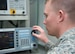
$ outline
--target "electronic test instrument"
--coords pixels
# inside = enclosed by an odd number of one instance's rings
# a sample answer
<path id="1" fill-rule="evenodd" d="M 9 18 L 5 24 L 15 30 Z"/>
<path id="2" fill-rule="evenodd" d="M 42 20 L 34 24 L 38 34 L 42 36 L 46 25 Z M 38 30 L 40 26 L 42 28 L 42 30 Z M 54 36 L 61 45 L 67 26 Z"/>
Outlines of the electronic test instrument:
<path id="1" fill-rule="evenodd" d="M 37 40 L 33 35 L 32 37 L 32 32 L 37 33 L 35 31 L 30 28 L 11 28 L 13 29 L 9 28 L 7 29 L 0 29 L 0 54 L 3 53 L 7 53 L 19 51 L 28 50 L 36 49 L 37 47 Z"/>

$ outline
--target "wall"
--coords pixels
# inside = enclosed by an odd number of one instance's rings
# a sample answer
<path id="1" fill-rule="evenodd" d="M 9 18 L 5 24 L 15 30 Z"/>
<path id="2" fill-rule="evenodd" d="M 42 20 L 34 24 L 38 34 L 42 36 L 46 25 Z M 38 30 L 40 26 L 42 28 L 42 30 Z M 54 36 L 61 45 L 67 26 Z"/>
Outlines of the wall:
<path id="1" fill-rule="evenodd" d="M 31 28 L 33 25 L 37 25 L 38 23 L 38 0 L 30 0 L 30 24 Z"/>

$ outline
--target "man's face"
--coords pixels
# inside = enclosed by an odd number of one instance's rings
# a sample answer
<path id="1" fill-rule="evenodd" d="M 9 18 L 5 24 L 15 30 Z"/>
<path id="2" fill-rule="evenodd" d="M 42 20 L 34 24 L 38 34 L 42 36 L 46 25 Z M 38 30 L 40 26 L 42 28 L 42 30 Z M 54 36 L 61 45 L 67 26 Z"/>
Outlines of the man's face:
<path id="1" fill-rule="evenodd" d="M 48 32 L 49 35 L 56 35 L 58 28 L 57 22 L 58 18 L 57 20 L 57 14 L 56 13 L 50 4 L 50 1 L 46 3 L 44 13 L 46 17 L 44 21 L 44 23 Z"/>

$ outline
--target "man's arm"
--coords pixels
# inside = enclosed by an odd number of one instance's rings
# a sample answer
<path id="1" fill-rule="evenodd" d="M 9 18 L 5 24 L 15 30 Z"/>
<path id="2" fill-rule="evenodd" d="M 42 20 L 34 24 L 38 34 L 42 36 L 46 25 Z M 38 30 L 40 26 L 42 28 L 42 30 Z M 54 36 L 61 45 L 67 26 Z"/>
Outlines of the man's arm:
<path id="1" fill-rule="evenodd" d="M 49 49 L 49 50 L 55 47 L 55 44 L 53 42 L 49 41 L 46 43 L 45 44 L 45 48 Z"/>

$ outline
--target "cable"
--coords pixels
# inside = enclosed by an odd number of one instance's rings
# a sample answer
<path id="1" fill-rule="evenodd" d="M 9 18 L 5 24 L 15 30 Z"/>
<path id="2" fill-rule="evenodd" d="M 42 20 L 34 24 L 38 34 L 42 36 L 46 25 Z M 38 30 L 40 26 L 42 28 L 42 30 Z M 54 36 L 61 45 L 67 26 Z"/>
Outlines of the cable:
<path id="1" fill-rule="evenodd" d="M 10 20 L 8 20 L 8 22 L 10 22 L 14 27 L 18 27 L 18 20 L 16 24 L 15 24 Z"/>

